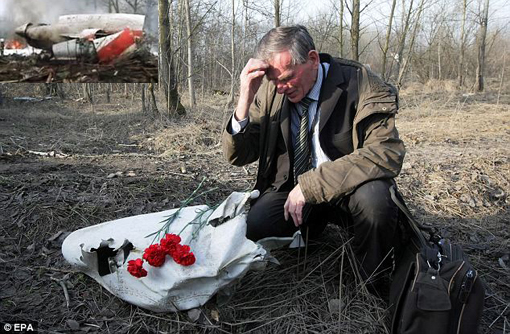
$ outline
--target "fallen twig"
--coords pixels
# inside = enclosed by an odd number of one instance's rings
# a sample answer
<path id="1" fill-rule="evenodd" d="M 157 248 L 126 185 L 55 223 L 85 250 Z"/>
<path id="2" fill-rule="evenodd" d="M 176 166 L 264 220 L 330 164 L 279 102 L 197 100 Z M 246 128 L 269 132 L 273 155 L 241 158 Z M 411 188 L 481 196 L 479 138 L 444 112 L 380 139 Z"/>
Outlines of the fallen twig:
<path id="1" fill-rule="evenodd" d="M 66 299 L 66 305 L 68 309 L 70 305 L 70 300 L 68 291 L 66 286 L 63 280 L 61 279 L 57 279 L 53 277 L 50 277 L 50 279 L 59 283 L 63 290 L 65 299 Z"/>

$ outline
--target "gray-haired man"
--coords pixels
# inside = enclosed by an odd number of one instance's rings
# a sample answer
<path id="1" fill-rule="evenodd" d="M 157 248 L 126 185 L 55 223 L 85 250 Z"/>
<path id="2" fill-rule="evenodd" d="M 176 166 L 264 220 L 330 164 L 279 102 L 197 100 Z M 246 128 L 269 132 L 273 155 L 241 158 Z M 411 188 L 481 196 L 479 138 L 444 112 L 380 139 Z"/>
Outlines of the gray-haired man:
<path id="1" fill-rule="evenodd" d="M 239 166 L 258 161 L 258 173 L 255 188 L 261 191 L 261 197 L 252 204 L 247 220 L 247 237 L 255 241 L 272 236 L 290 236 L 301 226 L 308 226 L 311 238 L 320 234 L 328 222 L 343 222 L 354 235 L 353 245 L 364 278 L 375 277 L 390 266 L 387 260 L 396 240 L 398 209 L 391 199 L 389 189 L 401 168 L 405 152 L 404 146 L 395 127 L 395 117 L 398 107 L 396 90 L 359 63 L 336 58 L 317 52 L 312 39 L 305 27 L 297 26 L 273 28 L 262 38 L 257 47 L 256 56 L 248 61 L 240 76 L 240 95 L 237 107 L 223 134 L 223 151 L 229 162 Z"/>

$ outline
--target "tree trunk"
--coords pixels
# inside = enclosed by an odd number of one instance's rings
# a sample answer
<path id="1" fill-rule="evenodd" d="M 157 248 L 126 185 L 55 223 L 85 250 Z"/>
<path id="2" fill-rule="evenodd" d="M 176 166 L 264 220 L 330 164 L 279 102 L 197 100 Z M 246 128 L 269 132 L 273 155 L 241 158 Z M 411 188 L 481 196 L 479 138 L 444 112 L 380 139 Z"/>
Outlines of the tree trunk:
<path id="1" fill-rule="evenodd" d="M 120 11 L 118 0 L 109 0 L 109 10 L 110 14 L 112 11 L 112 7 L 115 11 L 115 13 L 119 13 Z"/>
<path id="2" fill-rule="evenodd" d="M 65 94 L 64 87 L 63 83 L 56 83 L 56 93 L 59 98 L 64 99 L 65 99 Z"/>
<path id="3" fill-rule="evenodd" d="M 177 29 L 177 37 L 176 46 L 178 49 L 178 53 L 176 57 L 177 61 L 175 65 L 176 67 L 176 77 L 178 78 L 177 82 L 182 82 L 185 80 L 179 80 L 184 76 L 183 74 L 182 65 L 184 57 L 184 53 L 182 45 L 183 45 L 184 35 L 183 37 L 184 31 L 183 27 L 184 25 L 182 19 L 185 15 L 184 14 L 184 7 L 183 3 L 187 0 L 178 0 L 177 5 Z"/>
<path id="4" fill-rule="evenodd" d="M 438 40 L 438 53 L 437 57 L 438 61 L 438 80 L 442 80 L 442 67 L 441 50 L 441 40 L 442 42 L 441 35 L 440 38 Z"/>
<path id="5" fill-rule="evenodd" d="M 340 53 L 339 54 L 342 59 L 344 56 L 343 50 L 344 46 L 343 34 L 344 34 L 343 30 L 344 30 L 343 22 L 344 10 L 344 0 L 340 0 L 340 11 L 339 16 L 340 16 L 339 35 L 339 40 L 340 44 L 339 48 Z"/>
<path id="6" fill-rule="evenodd" d="M 476 91 L 480 92 L 484 91 L 484 83 L 485 61 L 485 54 L 486 40 L 488 20 L 489 4 L 489 0 L 486 0 L 482 15 L 480 24 L 480 28 L 478 38 L 478 53 L 476 75 Z"/>
<path id="7" fill-rule="evenodd" d="M 159 0 L 159 16 L 160 32 L 159 36 L 160 54 L 160 83 L 164 88 L 164 94 L 165 98 L 167 115 L 169 116 L 176 112 L 180 115 L 185 114 L 185 108 L 182 106 L 177 88 L 177 84 L 176 75 L 173 66 L 173 61 L 171 43 L 170 25 L 169 16 L 170 8 L 168 0 Z"/>
<path id="8" fill-rule="evenodd" d="M 465 32 L 465 28 L 467 13 L 467 0 L 463 0 L 463 14 L 461 26 L 460 48 L 459 66 L 458 71 L 458 81 L 459 87 L 462 87 L 464 78 L 463 77 L 464 66 L 465 46 L 465 37 L 466 33 Z"/>
<path id="9" fill-rule="evenodd" d="M 188 70 L 187 69 L 188 77 L 188 86 L 190 101 L 190 106 L 195 108 L 196 102 L 195 92 L 194 85 L 194 54 L 192 44 L 192 36 L 191 17 L 189 0 L 184 0 L 185 7 L 186 25 L 188 37 L 187 40 L 188 62 L 187 66 Z"/>
<path id="10" fill-rule="evenodd" d="M 91 92 L 91 87 L 90 83 L 85 83 L 82 85 L 83 89 L 83 93 L 86 100 L 91 104 L 95 103 L 94 102 L 93 99 L 92 90 Z"/>
<path id="11" fill-rule="evenodd" d="M 499 105 L 501 92 L 503 85 L 505 72 L 506 62 L 507 49 L 505 46 L 505 49 L 503 53 L 503 62 L 501 76 L 498 90 L 497 101 L 496 105 Z M 1 101 L 1 97 L 0 95 L 0 99 Z M 1 102 L 0 100 L 0 104 L 1 106 Z"/>
<path id="12" fill-rule="evenodd" d="M 248 37 L 248 29 L 249 25 L 248 14 L 248 10 L 249 0 L 243 0 L 243 4 L 245 8 L 244 21 L 243 41 L 242 53 L 241 56 L 240 61 L 243 62 L 245 61 L 246 53 L 246 44 Z"/>
<path id="13" fill-rule="evenodd" d="M 418 11 L 416 19 L 415 19 L 413 31 L 411 37 L 408 54 L 403 62 L 402 66 L 398 75 L 397 83 L 397 87 L 400 88 L 402 84 L 405 75 L 411 58 L 412 57 L 414 44 L 417 33 L 418 28 L 422 11 L 424 6 L 425 0 L 421 0 Z"/>
<path id="14" fill-rule="evenodd" d="M 280 0 L 274 0 L 274 21 L 275 27 L 279 27 L 280 25 L 280 19 L 281 15 L 280 6 Z"/>
<path id="15" fill-rule="evenodd" d="M 142 112 L 143 114 L 147 113 L 146 102 L 145 95 L 146 85 L 144 82 L 142 85 L 141 97 L 142 103 Z"/>
<path id="16" fill-rule="evenodd" d="M 359 38 L 360 28 L 359 24 L 360 16 L 360 0 L 352 0 L 351 27 L 350 31 L 351 33 L 351 58 L 357 61 L 359 60 Z"/>
<path id="17" fill-rule="evenodd" d="M 231 108 L 233 104 L 234 100 L 234 90 L 236 77 L 235 76 L 235 20 L 235 0 L 232 0 L 231 4 L 232 4 L 231 38 L 231 81 L 229 97 L 227 103 L 225 107 L 227 110 Z"/>
<path id="18" fill-rule="evenodd" d="M 154 90 L 154 85 L 153 83 L 149 83 L 148 85 L 149 93 L 150 93 L 149 98 L 149 107 L 152 113 L 155 115 L 159 114 L 159 112 L 156 101 Z"/>
<path id="19" fill-rule="evenodd" d="M 401 39 L 400 37 L 399 42 L 397 54 L 397 59 L 396 70 L 397 76 L 399 76 L 401 71 L 401 67 L 403 62 L 403 56 L 407 34 L 410 24 L 410 19 L 412 11 L 413 5 L 414 0 L 411 0 L 407 15 L 403 20 L 404 24 L 403 25 Z M 405 0 L 403 0 L 402 2 L 403 12 L 404 10 Z"/>
<path id="20" fill-rule="evenodd" d="M 396 4 L 396 0 L 393 0 L 389 19 L 388 29 L 387 29 L 385 45 L 382 51 L 382 69 L 381 71 L 383 79 L 386 80 L 387 77 L 386 72 L 387 53 L 389 49 L 390 40 L 392 25 Z"/>

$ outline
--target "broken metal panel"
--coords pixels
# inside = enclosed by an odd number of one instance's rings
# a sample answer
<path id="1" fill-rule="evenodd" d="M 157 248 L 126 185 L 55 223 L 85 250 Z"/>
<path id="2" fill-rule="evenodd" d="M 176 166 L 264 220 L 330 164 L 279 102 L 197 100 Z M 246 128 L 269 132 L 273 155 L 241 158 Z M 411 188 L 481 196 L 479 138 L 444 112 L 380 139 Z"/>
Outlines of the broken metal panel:
<path id="1" fill-rule="evenodd" d="M 126 53 L 134 51 L 136 48 L 136 43 L 142 36 L 142 31 L 135 31 L 127 28 L 120 32 L 103 38 L 97 39 L 93 41 L 98 56 L 99 62 L 107 63 L 122 56 L 126 56 Z"/>
<path id="2" fill-rule="evenodd" d="M 87 61 L 94 62 L 97 57 L 96 51 L 94 45 L 91 41 L 85 40 L 74 39 L 65 42 L 54 44 L 52 47 L 53 54 L 56 59 L 79 59 Z"/>

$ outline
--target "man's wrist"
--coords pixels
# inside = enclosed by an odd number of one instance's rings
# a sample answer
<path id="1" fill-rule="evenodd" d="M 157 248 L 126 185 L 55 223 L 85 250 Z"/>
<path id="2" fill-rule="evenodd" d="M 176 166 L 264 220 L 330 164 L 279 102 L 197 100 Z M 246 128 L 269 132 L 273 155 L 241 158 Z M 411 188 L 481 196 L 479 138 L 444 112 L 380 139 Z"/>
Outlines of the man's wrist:
<path id="1" fill-rule="evenodd" d="M 242 97 L 239 100 L 236 108 L 234 114 L 235 119 L 239 121 L 243 120 L 247 118 L 248 118 L 250 105 L 251 105 L 248 100 Z"/>

